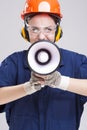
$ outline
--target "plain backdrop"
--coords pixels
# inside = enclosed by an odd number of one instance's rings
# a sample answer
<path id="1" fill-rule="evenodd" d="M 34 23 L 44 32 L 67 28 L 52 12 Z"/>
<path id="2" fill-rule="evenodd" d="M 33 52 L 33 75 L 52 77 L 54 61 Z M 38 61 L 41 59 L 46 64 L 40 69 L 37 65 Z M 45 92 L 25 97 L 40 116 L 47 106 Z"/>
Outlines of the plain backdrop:
<path id="1" fill-rule="evenodd" d="M 58 46 L 62 47 L 69 50 L 75 51 L 79 53 L 87 55 L 87 0 L 59 0 L 61 5 L 61 8 L 63 16 L 61 23 L 61 26 L 63 30 L 63 36 L 58 43 Z M 28 48 L 29 44 L 21 37 L 20 33 L 21 29 L 23 26 L 23 21 L 20 16 L 20 14 L 24 6 L 24 4 L 25 0 L 2 0 L 0 4 L 0 62 L 5 58 L 12 53 L 16 51 L 19 51 Z M 84 109 L 84 111 L 81 120 L 81 124 L 79 130 L 87 130 L 87 104 L 85 104 Z M 0 130 L 8 130 L 8 128 L 5 117 L 5 113 L 1 113 L 3 114 L 0 114 Z"/>

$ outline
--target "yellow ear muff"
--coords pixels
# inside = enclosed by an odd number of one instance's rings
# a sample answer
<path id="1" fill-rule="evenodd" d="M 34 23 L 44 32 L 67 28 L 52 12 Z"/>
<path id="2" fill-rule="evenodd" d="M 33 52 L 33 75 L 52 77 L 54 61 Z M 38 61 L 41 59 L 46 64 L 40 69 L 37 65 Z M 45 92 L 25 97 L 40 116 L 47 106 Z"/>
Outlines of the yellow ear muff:
<path id="1" fill-rule="evenodd" d="M 62 29 L 59 25 L 58 27 L 55 40 L 57 41 L 62 37 L 63 31 L 62 33 Z"/>
<path id="2" fill-rule="evenodd" d="M 23 27 L 21 31 L 21 36 L 27 41 L 29 41 L 26 33 L 25 27 Z"/>

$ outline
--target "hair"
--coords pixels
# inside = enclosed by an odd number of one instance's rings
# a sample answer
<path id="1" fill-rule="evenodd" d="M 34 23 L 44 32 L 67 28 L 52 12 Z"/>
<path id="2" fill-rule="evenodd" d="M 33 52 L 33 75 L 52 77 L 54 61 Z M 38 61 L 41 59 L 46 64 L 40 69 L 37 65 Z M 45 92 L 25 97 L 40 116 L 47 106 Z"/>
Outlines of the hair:
<path id="1" fill-rule="evenodd" d="M 49 16 L 53 19 L 56 24 L 60 25 L 61 19 L 61 18 L 53 14 L 49 14 Z"/>
<path id="2" fill-rule="evenodd" d="M 48 13 L 49 16 L 53 19 L 56 24 L 60 25 L 61 18 L 57 15 L 56 14 L 52 14 Z M 23 21 L 28 23 L 28 19 L 29 20 L 33 17 L 39 14 L 44 14 L 42 13 L 34 13 L 30 14 L 27 14 L 24 19 L 25 20 Z"/>

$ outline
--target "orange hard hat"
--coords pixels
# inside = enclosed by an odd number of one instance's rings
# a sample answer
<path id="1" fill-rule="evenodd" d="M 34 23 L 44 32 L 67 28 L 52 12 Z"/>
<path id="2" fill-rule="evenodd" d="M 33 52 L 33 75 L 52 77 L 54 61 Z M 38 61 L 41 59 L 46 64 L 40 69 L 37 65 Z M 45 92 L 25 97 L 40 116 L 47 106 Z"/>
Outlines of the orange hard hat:
<path id="1" fill-rule="evenodd" d="M 62 18 L 62 15 L 60 9 L 60 5 L 58 1 L 59 0 L 26 0 L 25 4 L 24 9 L 21 14 L 21 18 L 24 19 L 25 16 L 29 14 L 36 13 L 45 13 L 43 12 L 47 13 L 50 13 L 55 15 L 61 18 Z"/>

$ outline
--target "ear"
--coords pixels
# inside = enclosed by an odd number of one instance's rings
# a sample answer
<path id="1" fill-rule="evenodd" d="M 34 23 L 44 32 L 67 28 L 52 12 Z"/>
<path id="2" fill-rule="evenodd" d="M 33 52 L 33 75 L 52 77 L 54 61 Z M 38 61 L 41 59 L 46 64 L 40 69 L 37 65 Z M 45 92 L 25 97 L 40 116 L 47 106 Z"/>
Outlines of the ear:
<path id="1" fill-rule="evenodd" d="M 29 35 L 28 32 L 24 26 L 21 31 L 21 35 L 25 40 L 30 41 L 29 39 Z"/>
<path id="2" fill-rule="evenodd" d="M 55 41 L 57 41 L 62 37 L 63 33 L 62 29 L 59 25 L 57 28 Z"/>

